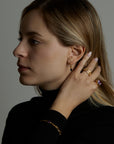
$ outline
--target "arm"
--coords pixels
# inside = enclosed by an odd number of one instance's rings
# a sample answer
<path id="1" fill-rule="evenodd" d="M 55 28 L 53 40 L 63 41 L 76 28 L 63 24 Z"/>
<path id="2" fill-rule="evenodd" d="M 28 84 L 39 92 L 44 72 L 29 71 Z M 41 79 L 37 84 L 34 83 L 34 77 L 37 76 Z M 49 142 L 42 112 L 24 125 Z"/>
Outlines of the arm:
<path id="1" fill-rule="evenodd" d="M 95 80 L 97 79 L 100 74 L 101 70 L 100 66 L 95 67 L 98 59 L 93 59 L 87 67 L 87 69 L 91 71 L 91 73 L 94 69 L 94 72 L 89 75 L 88 75 L 86 71 L 82 71 L 84 66 L 86 62 L 90 57 L 90 53 L 86 54 L 82 60 L 76 68 L 65 81 L 62 86 L 58 95 L 51 108 L 51 110 L 55 110 L 59 112 L 67 118 L 68 118 L 73 109 L 83 102 L 89 98 L 94 91 L 98 88 L 98 84 L 96 84 Z"/>
<path id="2" fill-rule="evenodd" d="M 58 112 L 53 110 L 49 110 L 45 115 L 41 121 L 40 122 L 39 128 L 38 131 L 40 140 L 42 143 L 43 144 L 47 143 L 54 144 L 59 144 L 59 138 L 61 135 L 65 126 L 67 120 L 66 119 L 63 115 Z M 38 138 L 37 140 L 37 135 L 36 138 L 34 139 L 37 143 Z"/>
<path id="3" fill-rule="evenodd" d="M 96 90 L 97 86 L 97 85 L 94 81 L 98 76 L 100 74 L 100 70 L 99 66 L 89 78 L 85 71 L 81 73 L 80 73 L 85 63 L 89 58 L 90 57 L 86 54 L 85 56 L 77 68 L 71 74 L 66 80 L 63 85 L 56 99 L 52 105 L 50 109 L 44 117 L 38 121 L 37 122 L 35 125 L 35 129 L 33 132 L 29 132 L 30 131 L 27 126 L 25 127 L 24 124 L 23 125 L 21 130 L 19 131 L 18 132 L 17 126 L 18 126 L 19 130 L 20 128 L 18 125 L 20 122 L 16 117 L 18 114 L 16 113 L 10 113 L 10 115 L 8 117 L 6 126 L 3 138 L 3 143 L 1 144 L 7 144 L 11 143 L 13 144 L 13 142 L 16 136 L 21 142 L 19 143 L 24 144 L 25 144 L 27 139 L 31 139 L 29 138 L 32 137 L 32 144 L 39 143 L 40 140 L 41 142 L 41 144 L 48 143 L 59 144 L 58 139 L 59 141 L 59 135 L 58 128 L 61 132 L 66 122 L 66 120 L 69 116 L 73 109 L 79 105 L 81 103 L 90 97 L 91 94 Z M 97 61 L 93 60 L 88 67 L 89 69 L 93 70 Z M 22 131 L 24 130 L 23 126 L 24 127 L 29 130 L 24 131 L 26 132 L 25 133 Z M 25 136 L 27 135 L 25 134 L 28 133 L 29 136 Z M 29 140 L 28 140 L 28 144 L 30 143 L 31 144 Z M 22 138 L 18 138 L 22 135 Z M 17 121 L 19 123 L 16 123 L 16 119 Z M 16 135 L 16 132 L 17 133 L 19 134 Z M 51 123 L 48 122 L 51 121 Z M 19 118 L 20 119 L 21 115 Z M 83 88 L 83 92 L 82 90 Z M 23 123 L 23 119 L 22 122 Z"/>
<path id="4" fill-rule="evenodd" d="M 36 116 L 36 117 L 33 118 L 33 116 L 30 111 L 30 101 L 27 105 L 25 104 L 20 104 L 16 106 L 9 112 L 2 140 L 2 144 L 19 144 L 17 143 L 26 144 L 39 144 L 39 143 L 43 144 L 48 143 L 53 144 L 60 143 L 58 142 L 60 135 L 60 133 L 59 133 L 57 128 L 55 127 L 56 126 L 57 126 L 61 132 L 61 134 L 66 123 L 66 118 L 58 112 L 57 111 L 49 110 L 47 110 L 41 117 L 42 110 L 41 113 L 37 111 L 35 112 Z M 51 124 L 44 121 L 43 120 L 51 121 L 52 122 L 55 126 Z M 40 107 L 37 109 L 41 108 L 42 109 L 40 104 Z"/>
<path id="5" fill-rule="evenodd" d="M 71 74 L 66 80 L 63 85 L 56 99 L 52 105 L 50 109 L 50 110 L 58 112 L 62 116 L 63 116 L 67 119 L 71 113 L 73 109 L 83 102 L 89 98 L 92 93 L 96 90 L 98 86 L 94 81 L 99 75 L 101 70 L 100 67 L 97 67 L 94 71 L 94 72 L 91 76 L 91 77 L 87 75 L 87 74 L 85 71 L 81 73 L 80 71 L 81 71 L 84 66 L 84 65 L 88 59 L 89 59 L 90 55 L 86 54 L 82 61 L 81 61 L 79 65 Z M 58 128 L 55 128 L 54 124 L 57 122 L 52 120 L 51 123 L 49 122 L 45 118 L 46 122 L 45 120 L 42 124 L 44 127 L 44 122 L 46 127 L 46 125 L 50 125 L 50 127 L 52 127 L 56 129 L 56 134 L 57 134 L 58 130 L 57 130 L 59 128 L 58 125 L 57 126 Z M 91 63 L 89 64 L 88 69 L 92 71 L 94 69 L 97 62 L 97 59 L 93 59 Z M 54 133 L 48 129 L 50 140 L 52 135 L 54 139 L 53 140 L 53 144 L 55 139 L 55 144 L 58 138 L 57 135 L 53 135 Z M 41 126 L 41 131 L 43 128 L 43 126 L 42 128 Z M 83 88 L 83 92 L 82 90 Z M 61 120 L 60 118 L 59 120 Z M 44 129 L 45 131 L 45 128 Z"/>

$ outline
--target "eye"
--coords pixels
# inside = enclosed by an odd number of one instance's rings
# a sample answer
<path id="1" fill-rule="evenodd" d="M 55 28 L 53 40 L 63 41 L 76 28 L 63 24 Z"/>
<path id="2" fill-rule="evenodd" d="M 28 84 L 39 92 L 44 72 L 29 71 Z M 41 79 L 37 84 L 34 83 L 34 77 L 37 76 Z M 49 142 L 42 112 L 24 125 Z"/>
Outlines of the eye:
<path id="1" fill-rule="evenodd" d="M 32 39 L 29 40 L 29 41 L 31 45 L 36 45 L 40 44 L 40 42 L 36 40 Z"/>

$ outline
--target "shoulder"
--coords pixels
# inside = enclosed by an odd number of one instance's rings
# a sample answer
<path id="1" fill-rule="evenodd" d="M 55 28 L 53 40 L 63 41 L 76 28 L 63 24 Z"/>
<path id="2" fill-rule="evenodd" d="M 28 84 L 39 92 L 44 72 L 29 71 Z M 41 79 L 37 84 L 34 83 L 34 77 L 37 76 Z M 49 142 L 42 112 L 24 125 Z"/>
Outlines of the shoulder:
<path id="1" fill-rule="evenodd" d="M 87 104 L 89 103 L 83 103 L 83 104 L 73 110 L 69 118 L 71 124 L 72 123 L 74 124 L 72 125 L 77 125 L 77 123 L 79 123 L 84 126 L 86 125 L 90 126 L 92 123 L 92 125 L 96 125 L 98 126 L 102 125 L 106 126 L 106 125 L 110 126 L 109 125 L 114 127 L 114 107 L 109 106 L 105 106 L 93 107 L 89 105 Z"/>
<path id="2" fill-rule="evenodd" d="M 20 117 L 24 117 L 33 113 L 33 111 L 35 111 L 39 106 L 40 108 L 41 103 L 40 100 L 41 102 L 41 97 L 33 97 L 32 99 L 27 101 L 23 102 L 20 103 L 15 105 L 16 106 L 13 106 L 9 112 L 8 117 L 8 119 L 11 119 L 17 117 L 17 118 Z"/>
<path id="3" fill-rule="evenodd" d="M 114 118 L 114 107 L 110 106 L 99 105 L 98 107 L 91 104 L 90 103 L 89 101 L 86 101 L 84 102 L 77 107 L 72 111 L 72 115 L 75 117 L 82 116 L 86 116 L 86 115 L 96 118 L 94 117 L 98 118 L 96 117 L 102 118 L 102 117 L 106 118 L 104 117 L 108 118 L 109 117 Z"/>
<path id="4" fill-rule="evenodd" d="M 102 106 L 93 111 L 93 113 L 91 114 L 93 117 L 95 121 L 96 126 L 101 127 L 112 127 L 114 131 L 114 107 L 108 106 Z"/>
<path id="5" fill-rule="evenodd" d="M 112 143 L 113 139 L 114 125 L 114 107 L 108 106 L 101 106 L 101 107 L 97 109 L 94 112 L 93 110 L 92 118 L 92 122 L 90 127 L 93 127 L 89 129 L 93 129 L 91 130 L 95 132 L 94 133 L 96 136 L 96 142 L 102 143 L 106 144 L 104 143 Z"/>
<path id="6" fill-rule="evenodd" d="M 94 115 L 98 115 L 100 118 L 101 116 L 108 117 L 113 117 L 114 119 L 114 107 L 110 106 L 100 106 L 100 107 L 93 111 L 95 112 Z"/>
<path id="7" fill-rule="evenodd" d="M 84 107 L 87 105 L 83 104 L 85 105 L 80 105 L 80 106 L 74 109 L 69 118 L 67 123 L 66 132 L 67 130 L 66 135 L 70 136 L 69 140 L 70 139 L 71 139 L 75 141 L 76 136 L 78 136 L 80 141 L 80 139 L 87 141 L 86 140 L 91 143 L 91 141 L 95 140 L 96 142 L 101 143 L 106 142 L 107 144 L 109 140 L 111 141 L 113 140 L 114 122 L 114 107 L 106 106 L 102 106 L 97 108 L 93 108 L 90 106 Z"/>

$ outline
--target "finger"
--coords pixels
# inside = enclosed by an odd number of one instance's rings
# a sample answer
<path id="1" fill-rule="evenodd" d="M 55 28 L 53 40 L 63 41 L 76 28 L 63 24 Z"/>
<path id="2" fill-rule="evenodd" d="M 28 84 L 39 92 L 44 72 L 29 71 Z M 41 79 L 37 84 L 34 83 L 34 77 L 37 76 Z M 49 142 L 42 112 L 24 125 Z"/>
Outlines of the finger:
<path id="1" fill-rule="evenodd" d="M 98 58 L 94 58 L 86 68 L 87 69 L 91 71 L 91 73 L 94 69 L 98 61 Z"/>
<path id="2" fill-rule="evenodd" d="M 95 82 L 94 81 L 91 85 L 92 92 L 93 92 L 98 88 L 98 84 Z"/>
<path id="3" fill-rule="evenodd" d="M 97 66 L 97 67 L 89 78 L 90 78 L 90 81 L 95 81 L 98 77 L 99 76 L 101 71 L 101 67 L 99 66 Z"/>
<path id="4" fill-rule="evenodd" d="M 88 59 L 91 57 L 92 53 L 93 52 L 89 52 L 89 54 L 88 52 L 80 62 L 74 71 L 78 74 L 80 73 Z"/>

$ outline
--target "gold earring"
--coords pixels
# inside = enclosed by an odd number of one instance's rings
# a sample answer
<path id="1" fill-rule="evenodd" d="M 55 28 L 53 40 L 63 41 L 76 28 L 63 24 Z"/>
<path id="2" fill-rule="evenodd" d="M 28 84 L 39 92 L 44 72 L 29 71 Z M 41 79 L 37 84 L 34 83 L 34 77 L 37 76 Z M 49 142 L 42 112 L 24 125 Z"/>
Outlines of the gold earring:
<path id="1" fill-rule="evenodd" d="M 68 62 L 70 65 L 70 71 L 73 71 L 72 64 L 71 65 L 72 60 L 72 56 L 70 56 L 68 60 Z"/>
<path id="2" fill-rule="evenodd" d="M 70 70 L 72 73 L 73 70 L 72 65 L 70 65 Z"/>

